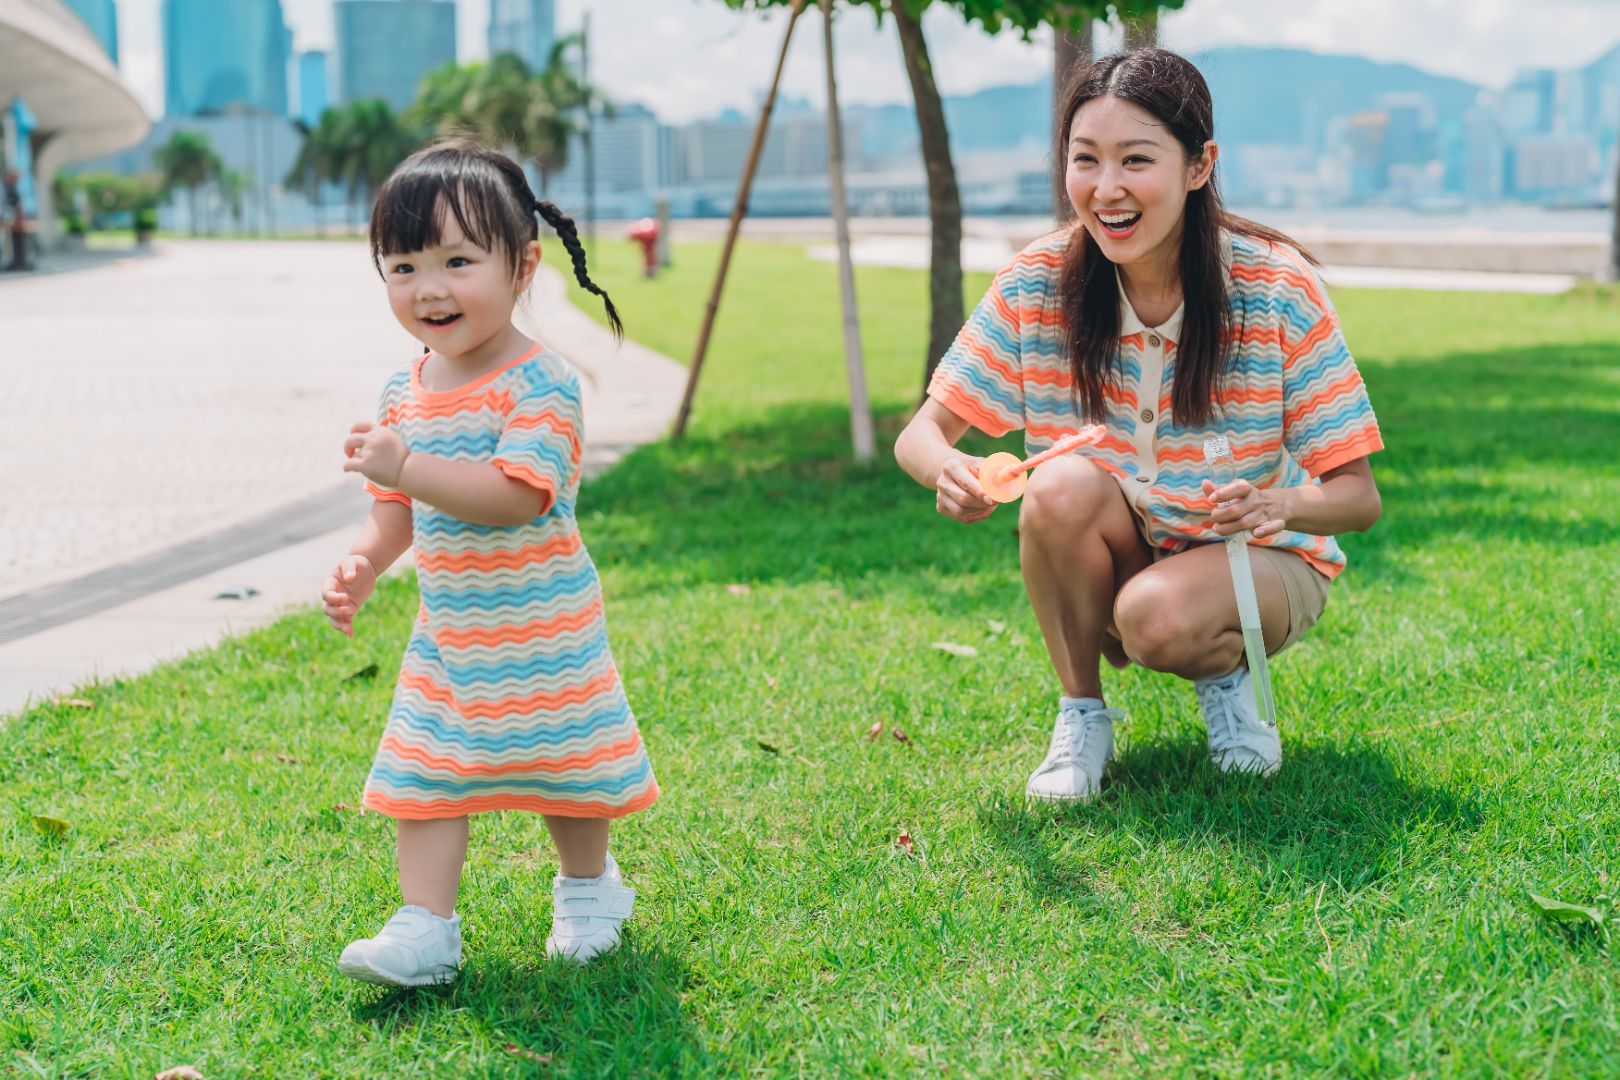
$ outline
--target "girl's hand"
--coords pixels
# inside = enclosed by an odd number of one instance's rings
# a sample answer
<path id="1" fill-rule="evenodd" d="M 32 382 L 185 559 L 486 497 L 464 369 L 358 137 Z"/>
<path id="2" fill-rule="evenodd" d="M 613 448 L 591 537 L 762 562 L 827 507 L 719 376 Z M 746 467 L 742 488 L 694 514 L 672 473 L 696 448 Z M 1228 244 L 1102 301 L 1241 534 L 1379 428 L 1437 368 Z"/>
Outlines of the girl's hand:
<path id="1" fill-rule="evenodd" d="M 943 515 L 965 524 L 973 524 L 984 520 L 990 516 L 997 504 L 984 494 L 976 473 L 984 458 L 956 453 L 945 462 L 936 480 L 936 509 Z"/>
<path id="2" fill-rule="evenodd" d="M 1220 487 L 1206 478 L 1202 483 L 1202 489 L 1214 508 L 1210 521 L 1211 528 L 1224 538 L 1249 529 L 1254 538 L 1259 539 L 1284 531 L 1287 527 L 1286 489 L 1259 489 L 1242 478 Z M 1217 505 L 1229 501 L 1231 505 Z"/>
<path id="3" fill-rule="evenodd" d="M 373 564 L 366 556 L 350 554 L 343 557 L 338 565 L 325 581 L 322 588 L 323 611 L 333 627 L 347 636 L 354 638 L 353 621 L 356 613 L 374 590 L 377 577 Z"/>
<path id="4" fill-rule="evenodd" d="M 396 488 L 409 451 L 396 431 L 391 428 L 378 426 L 370 422 L 361 422 L 354 425 L 344 443 L 344 452 L 348 459 L 343 466 L 343 471 L 360 473 L 373 482 L 384 487 Z"/>

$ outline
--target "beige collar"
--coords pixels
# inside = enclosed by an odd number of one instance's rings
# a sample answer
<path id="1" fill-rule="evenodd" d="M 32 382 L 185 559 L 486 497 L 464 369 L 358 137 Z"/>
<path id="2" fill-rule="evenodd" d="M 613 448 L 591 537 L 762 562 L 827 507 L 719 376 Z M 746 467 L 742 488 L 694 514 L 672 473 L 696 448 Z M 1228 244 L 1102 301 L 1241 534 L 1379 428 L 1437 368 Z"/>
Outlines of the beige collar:
<path id="1" fill-rule="evenodd" d="M 1122 276 L 1115 267 L 1119 295 L 1120 331 L 1121 337 L 1139 333 L 1153 332 L 1172 343 L 1179 343 L 1185 307 L 1185 299 L 1162 325 L 1152 327 L 1146 326 L 1137 314 L 1126 296 Z M 1231 233 L 1223 231 L 1221 256 L 1224 268 L 1229 274 L 1233 258 Z"/>

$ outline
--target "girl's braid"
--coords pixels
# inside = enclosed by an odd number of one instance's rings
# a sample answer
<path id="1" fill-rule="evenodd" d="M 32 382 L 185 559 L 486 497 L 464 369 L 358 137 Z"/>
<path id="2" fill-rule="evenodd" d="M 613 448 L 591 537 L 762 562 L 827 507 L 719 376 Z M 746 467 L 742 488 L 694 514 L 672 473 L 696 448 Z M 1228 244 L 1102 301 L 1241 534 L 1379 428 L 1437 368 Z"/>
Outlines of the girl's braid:
<path id="1" fill-rule="evenodd" d="M 615 338 L 623 339 L 622 323 L 614 305 L 606 292 L 589 278 L 586 266 L 586 253 L 579 240 L 575 223 L 556 206 L 548 201 L 536 199 L 533 207 L 545 221 L 555 230 L 571 257 L 577 281 L 585 289 L 602 299 Z"/>

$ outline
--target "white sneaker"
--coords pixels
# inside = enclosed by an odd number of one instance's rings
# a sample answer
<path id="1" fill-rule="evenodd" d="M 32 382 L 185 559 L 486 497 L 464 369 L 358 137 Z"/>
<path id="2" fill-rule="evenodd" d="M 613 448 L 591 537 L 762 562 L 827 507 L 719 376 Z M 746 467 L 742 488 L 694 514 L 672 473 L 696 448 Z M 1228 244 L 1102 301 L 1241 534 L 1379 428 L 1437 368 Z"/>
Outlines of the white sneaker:
<path id="1" fill-rule="evenodd" d="M 1123 719 L 1123 714 L 1114 709 L 1071 706 L 1059 709 L 1046 758 L 1031 777 L 1026 788 L 1026 795 L 1031 799 L 1059 802 L 1087 802 L 1098 794 L 1105 765 L 1113 755 L 1114 744 L 1112 726 L 1115 719 Z"/>
<path id="2" fill-rule="evenodd" d="M 461 957 L 460 916 L 444 920 L 422 906 L 408 905 L 401 908 L 375 937 L 353 941 L 343 951 L 338 962 L 338 970 L 346 976 L 369 983 L 398 987 L 412 987 L 451 981 L 457 975 Z"/>
<path id="3" fill-rule="evenodd" d="M 1210 760 L 1223 773 L 1244 772 L 1269 777 L 1280 769 L 1282 753 L 1277 727 L 1261 722 L 1255 705 L 1250 674 L 1247 667 L 1241 667 L 1226 676 L 1196 680 L 1194 684 L 1207 729 Z"/>
<path id="4" fill-rule="evenodd" d="M 598 878 L 570 878 L 559 875 L 554 878 L 554 913 L 552 929 L 545 945 L 548 956 L 565 958 L 583 963 L 619 945 L 621 924 L 632 914 L 635 896 L 635 889 L 623 885 L 619 868 L 610 852 L 606 855 L 604 873 Z"/>

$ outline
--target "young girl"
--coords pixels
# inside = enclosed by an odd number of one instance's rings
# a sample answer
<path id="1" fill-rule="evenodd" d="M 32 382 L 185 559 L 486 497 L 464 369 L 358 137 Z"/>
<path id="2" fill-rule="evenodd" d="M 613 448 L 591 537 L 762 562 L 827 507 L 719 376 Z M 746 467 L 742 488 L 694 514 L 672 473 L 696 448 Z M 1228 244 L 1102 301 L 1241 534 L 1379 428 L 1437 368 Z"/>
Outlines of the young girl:
<path id="1" fill-rule="evenodd" d="M 1291 646 L 1315 623 L 1346 560 L 1333 535 L 1371 527 L 1381 510 L 1367 456 L 1383 446 L 1363 385 L 1317 274 L 1286 236 L 1226 213 L 1216 191 L 1213 110 L 1208 86 L 1193 64 L 1168 51 L 1148 49 L 1100 60 L 1084 73 L 1067 97 L 1059 145 L 1076 224 L 1031 244 L 997 279 L 939 366 L 927 400 L 896 443 L 897 459 L 910 475 L 935 491 L 938 512 L 966 524 L 984 520 L 996 509 L 977 481 L 978 460 L 953 448 L 970 424 L 994 436 L 1021 427 L 1032 454 L 1089 419 L 1108 430 L 1097 447 L 1041 465 L 1029 480 L 1018 521 L 1024 581 L 1062 691 L 1049 751 L 1026 785 L 1032 799 L 1083 802 L 1098 792 L 1120 713 L 1104 705 L 1098 658 L 1169 672 L 1194 681 L 1217 769 L 1271 774 L 1281 766 L 1281 741 L 1253 707 L 1235 596 L 1220 540 L 1252 529 L 1253 571 L 1268 652 Z M 1230 436 L 1240 478 L 1218 488 L 1208 479 L 1201 446 L 1210 433 Z"/>
<path id="2" fill-rule="evenodd" d="M 397 987 L 448 981 L 458 970 L 462 942 L 455 908 L 472 812 L 519 809 L 541 813 L 561 856 L 547 954 L 583 961 L 616 945 L 635 898 L 608 851 L 609 821 L 652 804 L 659 791 L 609 651 L 598 578 L 574 519 L 582 444 L 579 381 L 562 358 L 522 335 L 511 323 L 512 309 L 528 289 L 540 259 L 536 212 L 558 232 L 583 287 L 601 297 L 617 334 L 620 320 L 608 296 L 590 280 L 573 222 L 551 204 L 535 200 L 518 165 L 493 150 L 457 140 L 431 147 L 408 158 L 382 187 L 371 221 L 371 248 L 396 319 L 425 346 L 424 355 L 387 382 L 376 423 L 356 423 L 344 444 L 346 471 L 363 473 L 375 502 L 360 537 L 323 586 L 324 611 L 334 627 L 352 637 L 354 618 L 381 573 L 414 543 L 422 604 L 403 661 L 388 722 L 365 788 L 364 806 L 396 818 L 398 867 L 404 904 L 375 937 L 352 942 L 339 958 L 339 970 L 356 979 Z"/>

